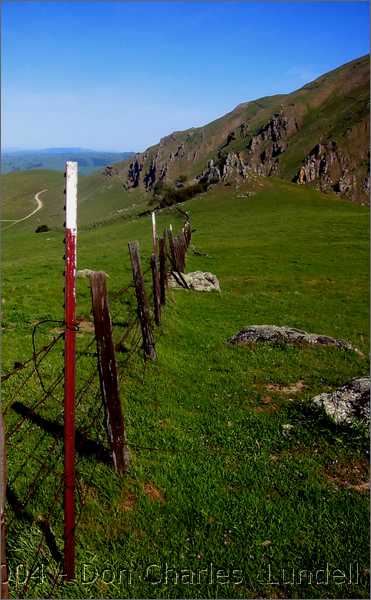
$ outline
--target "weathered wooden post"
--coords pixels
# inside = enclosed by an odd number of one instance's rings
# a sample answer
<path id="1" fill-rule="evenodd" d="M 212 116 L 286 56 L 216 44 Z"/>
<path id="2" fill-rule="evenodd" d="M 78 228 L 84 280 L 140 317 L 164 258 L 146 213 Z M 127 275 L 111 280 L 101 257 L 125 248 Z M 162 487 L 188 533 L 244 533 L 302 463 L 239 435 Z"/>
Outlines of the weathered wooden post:
<path id="1" fill-rule="evenodd" d="M 97 349 L 99 378 L 102 398 L 106 414 L 106 427 L 112 454 L 115 471 L 120 474 L 126 473 L 129 468 L 130 458 L 126 440 L 126 434 L 120 399 L 119 386 L 112 331 L 112 323 L 109 310 L 106 280 L 107 275 L 103 272 L 91 272 L 90 279 L 93 311 Z"/>
<path id="2" fill-rule="evenodd" d="M 156 359 L 155 345 L 153 336 L 150 325 L 150 316 L 149 307 L 144 285 L 144 280 L 141 267 L 139 251 L 139 244 L 135 241 L 128 244 L 133 273 L 133 278 L 137 300 L 138 314 L 141 326 L 143 345 L 145 356 L 152 360 Z"/>
<path id="3" fill-rule="evenodd" d="M 156 254 L 152 254 L 151 259 L 152 282 L 153 286 L 153 293 L 154 311 L 155 321 L 156 325 L 160 325 L 161 315 L 160 292 L 159 271 L 158 266 L 158 262 Z"/>
<path id="4" fill-rule="evenodd" d="M 174 238 L 172 228 L 171 224 L 167 232 L 168 242 L 169 240 L 170 257 L 172 265 L 172 269 L 176 271 L 178 270 L 177 265 L 176 254 Z"/>
<path id="5" fill-rule="evenodd" d="M 191 225 L 189 221 L 188 221 L 185 223 L 184 230 L 186 240 L 187 250 L 189 246 L 191 239 Z"/>
<path id="6" fill-rule="evenodd" d="M 6 498 L 7 476 L 6 455 L 5 442 L 5 430 L 3 422 L 3 417 L 0 409 L 0 599 L 7 599 L 9 596 L 8 581 L 8 573 L 6 557 L 6 537 L 5 514 L 5 503 Z"/>
<path id="7" fill-rule="evenodd" d="M 78 162 L 66 161 L 65 210 L 65 303 L 64 363 L 65 367 L 64 382 L 64 573 L 67 580 L 73 579 L 75 575 L 75 376 L 75 332 L 76 326 L 75 317 L 76 295 L 76 248 L 77 226 L 77 192 Z"/>
<path id="8" fill-rule="evenodd" d="M 160 301 L 161 305 L 165 305 L 166 301 L 167 274 L 166 248 L 166 231 L 164 237 L 160 238 L 159 243 L 159 257 L 160 279 Z"/>
<path id="9" fill-rule="evenodd" d="M 158 242 L 156 224 L 156 216 L 154 210 L 152 213 L 152 237 L 153 253 L 151 257 L 151 268 L 152 274 L 153 292 L 154 310 L 155 322 L 158 326 L 160 323 L 161 314 L 160 301 L 160 283 L 159 279 L 158 256 Z"/>
<path id="10" fill-rule="evenodd" d="M 184 273 L 185 271 L 185 262 L 186 248 L 186 244 L 184 235 L 183 231 L 182 231 L 177 238 L 178 260 L 178 267 L 180 272 Z"/>

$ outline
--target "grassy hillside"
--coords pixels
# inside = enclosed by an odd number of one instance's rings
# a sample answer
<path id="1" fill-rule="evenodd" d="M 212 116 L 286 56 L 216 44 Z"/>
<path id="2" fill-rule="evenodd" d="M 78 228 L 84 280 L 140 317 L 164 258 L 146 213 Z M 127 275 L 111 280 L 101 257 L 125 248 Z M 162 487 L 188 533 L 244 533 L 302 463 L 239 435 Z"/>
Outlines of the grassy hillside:
<path id="1" fill-rule="evenodd" d="M 8 220 L 21 219 L 36 207 L 34 197 L 36 193 L 44 189 L 49 190 L 42 196 L 43 208 L 28 220 L 16 225 L 17 229 L 25 231 L 34 231 L 38 225 L 45 224 L 51 228 L 62 228 L 64 219 L 64 177 L 63 172 L 40 170 L 1 174 L 2 200 L 1 222 L 2 228 L 14 228 Z M 148 201 L 148 195 L 139 190 L 128 192 L 123 189 L 123 185 L 119 178 L 110 179 L 101 173 L 95 173 L 89 176 L 83 176 L 79 171 L 79 190 L 78 194 L 79 214 L 79 227 L 88 227 L 99 222 L 128 216 L 139 212 Z"/>
<path id="2" fill-rule="evenodd" d="M 318 392 L 334 388 L 350 378 L 367 373 L 368 361 L 353 353 L 329 348 L 294 348 L 263 346 L 249 349 L 228 347 L 226 340 L 243 326 L 262 323 L 286 324 L 347 339 L 367 354 L 368 348 L 369 209 L 325 196 L 307 188 L 272 179 L 256 181 L 256 196 L 239 198 L 245 188 L 219 187 L 187 203 L 194 230 L 192 244 L 206 256 L 189 253 L 187 269 L 210 271 L 220 277 L 221 294 L 207 294 L 176 291 L 170 293 L 161 328 L 155 331 L 159 360 L 144 367 L 140 353 L 118 354 L 122 399 L 132 457 L 131 473 L 122 479 L 113 475 L 110 468 L 91 457 L 79 457 L 78 471 L 81 489 L 87 490 L 87 500 L 77 531 L 78 582 L 60 587 L 54 597 L 190 597 L 368 598 L 368 493 L 354 488 L 367 477 L 367 443 L 360 432 L 333 427 L 309 411 L 310 399 Z M 3 371 L 12 368 L 14 361 L 28 358 L 31 353 L 31 326 L 38 319 L 62 319 L 62 231 L 36 236 L 30 230 L 13 228 L 3 234 Z M 143 263 L 147 268 L 151 242 L 149 218 L 114 222 L 78 235 L 78 267 L 104 270 L 109 274 L 110 302 L 116 340 L 121 337 L 134 303 L 132 290 L 118 292 L 132 281 L 126 242 L 140 240 Z M 37 526 L 15 521 L 9 529 L 9 557 L 12 565 L 27 561 L 34 554 Z M 300 570 L 339 569 L 347 571 L 358 563 L 358 580 L 340 585 L 331 576 L 328 583 L 316 585 L 298 579 Z M 10 475 L 34 442 L 41 453 L 50 439 L 40 440 L 41 428 L 34 426 L 8 461 Z M 79 280 L 78 315 L 90 320 L 90 296 L 86 281 Z M 31 504 L 33 515 L 44 514 L 50 502 L 49 486 Z M 181 222 L 180 215 L 173 208 L 160 214 L 160 227 L 171 222 L 175 229 Z M 41 369 L 44 379 L 50 381 L 61 360 L 59 353 Z M 42 597 L 50 585 L 32 581 L 28 597 Z M 55 325 L 45 324 L 37 340 L 50 340 Z M 14 392 L 11 380 L 3 386 L 3 407 Z M 52 415 L 60 408 L 61 396 L 57 395 L 46 410 Z M 54 565 L 47 547 L 41 556 L 48 572 Z M 61 523 L 52 526 L 58 546 L 62 548 Z M 92 393 L 83 411 L 92 412 L 97 401 Z M 92 334 L 79 334 L 79 347 L 85 346 Z M 82 564 L 88 564 L 88 582 L 83 582 Z M 33 388 L 19 394 L 26 404 Z M 9 428 L 16 418 L 11 410 L 6 417 Z M 79 386 L 87 375 L 84 369 L 78 371 Z M 285 424 L 294 426 L 289 434 L 283 433 Z M 114 569 L 103 580 L 103 568 Z M 269 582 L 269 568 L 276 583 Z M 190 584 L 190 570 L 197 574 Z"/>

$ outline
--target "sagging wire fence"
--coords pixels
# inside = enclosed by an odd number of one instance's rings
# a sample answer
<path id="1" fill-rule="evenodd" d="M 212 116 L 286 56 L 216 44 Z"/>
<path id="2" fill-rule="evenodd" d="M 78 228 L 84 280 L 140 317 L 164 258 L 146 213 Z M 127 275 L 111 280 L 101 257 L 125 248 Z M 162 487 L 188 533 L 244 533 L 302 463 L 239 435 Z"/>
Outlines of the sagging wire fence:
<path id="1" fill-rule="evenodd" d="M 116 352 L 126 352 L 127 359 L 142 351 L 145 359 L 156 360 L 154 327 L 159 326 L 166 301 L 169 275 L 182 287 L 188 287 L 184 277 L 186 255 L 191 239 L 191 226 L 187 217 L 179 234 L 174 237 L 171 226 L 157 237 L 155 214 L 152 213 L 152 238 L 153 250 L 148 268 L 143 272 L 138 242 L 129 242 L 129 252 L 133 273 L 133 283 L 112 295 L 112 299 L 136 293 L 136 312 L 130 316 L 121 336 L 114 335 L 109 306 L 106 273 L 91 271 L 82 274 L 89 279 L 94 326 L 85 332 L 75 315 L 75 305 L 68 316 L 68 293 L 76 298 L 76 249 L 72 247 L 72 276 L 71 271 L 71 249 L 66 226 L 65 319 L 59 321 L 41 320 L 32 330 L 32 356 L 22 363 L 16 362 L 13 369 L 2 375 L 2 406 L 0 436 L 1 581 L 1 599 L 11 596 L 32 597 L 34 588 L 49 598 L 64 581 L 73 579 L 75 566 L 75 540 L 84 507 L 90 491 L 94 486 L 97 468 L 103 464 L 120 476 L 129 472 L 130 455 L 120 394 L 122 376 L 117 367 Z M 152 291 L 149 295 L 145 286 L 145 277 L 150 271 L 152 276 Z M 42 330 L 44 344 L 37 348 L 37 333 Z M 31 564 L 24 565 L 24 555 L 32 557 Z M 52 338 L 45 344 L 45 337 Z"/>

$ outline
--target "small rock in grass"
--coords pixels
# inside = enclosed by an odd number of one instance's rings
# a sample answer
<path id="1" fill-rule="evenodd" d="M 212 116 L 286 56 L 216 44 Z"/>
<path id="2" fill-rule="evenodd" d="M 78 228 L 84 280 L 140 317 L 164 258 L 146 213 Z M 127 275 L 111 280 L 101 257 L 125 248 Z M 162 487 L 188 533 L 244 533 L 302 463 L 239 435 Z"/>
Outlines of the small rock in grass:
<path id="1" fill-rule="evenodd" d="M 96 272 L 93 270 L 89 269 L 85 268 L 87 269 L 82 269 L 77 271 L 76 276 L 79 278 L 85 278 L 90 279 L 90 277 Z M 103 273 L 108 277 L 110 276 L 106 273 Z"/>
<path id="2" fill-rule="evenodd" d="M 40 225 L 35 229 L 35 233 L 41 233 L 50 231 L 49 227 L 48 226 L 44 224 L 45 225 Z"/>
<path id="3" fill-rule="evenodd" d="M 261 342 L 276 344 L 309 345 L 324 346 L 332 346 L 340 349 L 351 350 L 363 356 L 363 355 L 358 349 L 353 347 L 349 342 L 324 335 L 309 333 L 303 330 L 290 327 L 284 327 L 272 325 L 253 325 L 243 329 L 229 339 L 228 343 L 235 345 L 246 345 Z"/>
<path id="4" fill-rule="evenodd" d="M 216 276 L 209 272 L 195 271 L 197 272 L 183 273 L 179 274 L 175 273 L 171 273 L 168 278 L 168 284 L 170 288 L 181 288 L 185 287 L 183 280 L 190 289 L 197 291 L 220 291 L 220 285 Z"/>
<path id="5" fill-rule="evenodd" d="M 313 406 L 323 409 L 329 418 L 337 425 L 348 425 L 358 421 L 359 422 L 368 423 L 370 418 L 370 377 L 363 377 L 354 379 L 331 393 L 323 393 L 316 396 L 312 399 Z"/>
<path id="6" fill-rule="evenodd" d="M 292 432 L 293 428 L 294 428 L 292 424 L 283 424 L 282 426 L 282 430 L 284 435 L 288 435 Z"/>

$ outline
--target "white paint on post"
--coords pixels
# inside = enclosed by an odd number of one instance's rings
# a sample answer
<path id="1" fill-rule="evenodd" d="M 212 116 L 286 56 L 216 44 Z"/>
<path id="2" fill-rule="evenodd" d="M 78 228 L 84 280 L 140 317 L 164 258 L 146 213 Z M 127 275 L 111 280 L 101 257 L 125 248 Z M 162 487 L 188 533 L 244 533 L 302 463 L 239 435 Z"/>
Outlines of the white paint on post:
<path id="1" fill-rule="evenodd" d="M 173 231 L 172 226 L 172 224 L 170 224 L 169 228 L 171 232 Z"/>
<path id="2" fill-rule="evenodd" d="M 66 164 L 66 228 L 71 230 L 72 233 L 76 234 L 77 226 L 77 193 L 78 171 L 78 163 L 74 161 L 67 161 Z"/>
<path id="3" fill-rule="evenodd" d="M 157 254 L 157 239 L 156 222 L 156 218 L 154 210 L 151 214 L 152 216 L 152 232 L 153 250 L 154 254 Z"/>

